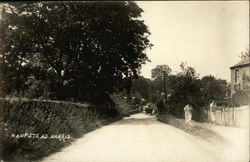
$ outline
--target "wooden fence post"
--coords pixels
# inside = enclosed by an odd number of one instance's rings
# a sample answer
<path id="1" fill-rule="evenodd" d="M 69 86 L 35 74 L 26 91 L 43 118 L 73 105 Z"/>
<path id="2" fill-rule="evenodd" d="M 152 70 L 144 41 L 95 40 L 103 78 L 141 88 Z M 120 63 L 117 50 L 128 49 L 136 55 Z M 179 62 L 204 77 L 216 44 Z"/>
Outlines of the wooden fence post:
<path id="1" fill-rule="evenodd" d="M 221 124 L 224 125 L 223 112 L 223 107 L 221 107 Z"/>
<path id="2" fill-rule="evenodd" d="M 233 127 L 235 124 L 235 118 L 234 109 L 234 105 L 233 108 L 233 113 L 232 111 L 233 115 Z"/>

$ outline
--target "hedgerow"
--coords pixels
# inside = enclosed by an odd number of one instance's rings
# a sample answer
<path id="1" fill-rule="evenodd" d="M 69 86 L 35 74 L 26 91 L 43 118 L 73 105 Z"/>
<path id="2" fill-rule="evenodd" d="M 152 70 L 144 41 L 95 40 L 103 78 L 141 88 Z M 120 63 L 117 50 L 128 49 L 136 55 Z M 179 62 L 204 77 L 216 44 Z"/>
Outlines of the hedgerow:
<path id="1" fill-rule="evenodd" d="M 74 139 L 89 131 L 94 129 L 101 120 L 108 119 L 114 119 L 119 118 L 119 113 L 113 108 L 104 108 L 97 106 L 85 104 L 65 102 L 46 100 L 41 100 L 35 99 L 31 100 L 27 99 L 13 98 L 15 99 L 0 99 L 1 110 L 2 114 L 2 125 L 4 126 L 2 143 L 3 145 L 3 160 L 36 160 L 51 153 L 68 144 Z"/>

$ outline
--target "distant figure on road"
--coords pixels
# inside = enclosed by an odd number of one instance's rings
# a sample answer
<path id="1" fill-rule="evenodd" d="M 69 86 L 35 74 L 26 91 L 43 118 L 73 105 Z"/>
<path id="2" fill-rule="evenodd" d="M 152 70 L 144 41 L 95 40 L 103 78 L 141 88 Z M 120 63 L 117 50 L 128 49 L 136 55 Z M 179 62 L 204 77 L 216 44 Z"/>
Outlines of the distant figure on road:
<path id="1" fill-rule="evenodd" d="M 158 113 L 158 110 L 156 105 L 152 103 L 150 106 L 151 106 L 152 110 L 151 115 L 154 115 Z"/>
<path id="2" fill-rule="evenodd" d="M 142 107 L 143 109 L 143 111 L 142 112 L 146 114 L 150 114 L 150 113 L 152 110 L 151 103 L 148 103 Z"/>
<path id="3" fill-rule="evenodd" d="M 170 104 L 169 106 L 170 99 L 172 95 L 170 92 L 167 96 L 166 104 L 167 108 L 167 113 L 169 113 L 170 109 Z"/>
<path id="4" fill-rule="evenodd" d="M 159 102 L 161 94 L 161 93 L 158 89 L 154 94 L 153 92 L 150 98 L 150 102 L 151 101 L 149 105 L 149 109 L 151 110 L 150 115 L 154 115 L 158 113 L 159 111 L 157 107 L 157 102 Z"/>
<path id="5" fill-rule="evenodd" d="M 185 117 L 185 121 L 187 124 L 191 124 L 192 117 L 192 113 L 193 109 L 191 105 L 189 104 L 188 104 L 184 107 Z"/>
<path id="6" fill-rule="evenodd" d="M 166 111 L 167 105 L 166 106 L 167 102 L 166 104 L 165 94 L 163 91 L 160 96 L 156 102 L 157 109 L 159 110 L 159 113 L 161 113 L 165 111 Z"/>
<path id="7" fill-rule="evenodd" d="M 210 124 L 214 124 L 215 125 L 216 124 L 215 113 L 216 107 L 216 103 L 214 101 L 213 99 L 210 105 L 210 111 L 209 109 L 210 115 Z"/>
<path id="8" fill-rule="evenodd" d="M 140 103 L 139 107 L 139 111 L 143 111 L 143 107 L 147 104 L 146 100 L 143 98 L 142 97 Z"/>

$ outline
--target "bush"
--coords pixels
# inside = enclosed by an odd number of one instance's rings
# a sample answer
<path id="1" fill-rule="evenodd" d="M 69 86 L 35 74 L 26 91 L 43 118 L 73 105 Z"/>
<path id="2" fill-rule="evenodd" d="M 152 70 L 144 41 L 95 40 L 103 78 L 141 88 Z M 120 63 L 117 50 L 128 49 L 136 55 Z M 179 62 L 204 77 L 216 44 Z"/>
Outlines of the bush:
<path id="1" fill-rule="evenodd" d="M 72 141 L 72 139 L 79 137 L 83 134 L 95 128 L 100 120 L 111 118 L 115 118 L 119 116 L 118 112 L 113 108 L 104 108 L 91 105 L 47 100 L 40 100 L 36 99 L 32 100 L 14 98 L 16 99 L 0 99 L 0 103 L 3 114 L 3 122 L 5 126 L 3 137 L 3 160 L 16 160 L 14 158 L 27 160 L 35 160 L 57 150 Z M 53 139 L 49 138 L 45 139 L 29 138 L 28 137 L 24 138 L 21 137 L 17 138 L 17 134 L 22 135 L 26 133 L 30 135 L 31 133 L 38 134 L 39 138 L 43 135 L 50 137 L 56 137 L 53 135 L 57 135 L 57 139 Z M 64 136 L 66 139 L 64 142 L 63 138 Z"/>

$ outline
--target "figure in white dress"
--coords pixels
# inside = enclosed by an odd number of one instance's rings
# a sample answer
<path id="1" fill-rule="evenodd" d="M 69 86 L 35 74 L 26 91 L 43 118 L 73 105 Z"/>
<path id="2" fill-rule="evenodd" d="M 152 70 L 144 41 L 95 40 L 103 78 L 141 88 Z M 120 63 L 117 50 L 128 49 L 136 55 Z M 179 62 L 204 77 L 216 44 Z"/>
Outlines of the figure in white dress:
<path id="1" fill-rule="evenodd" d="M 188 104 L 184 107 L 185 117 L 185 121 L 187 124 L 191 124 L 192 117 L 192 113 L 193 109 L 191 105 L 189 104 Z"/>
<path id="2" fill-rule="evenodd" d="M 210 112 L 209 110 L 210 114 L 210 124 L 211 124 L 215 125 L 216 123 L 215 114 L 216 108 L 216 104 L 214 100 L 213 99 L 210 105 Z"/>

